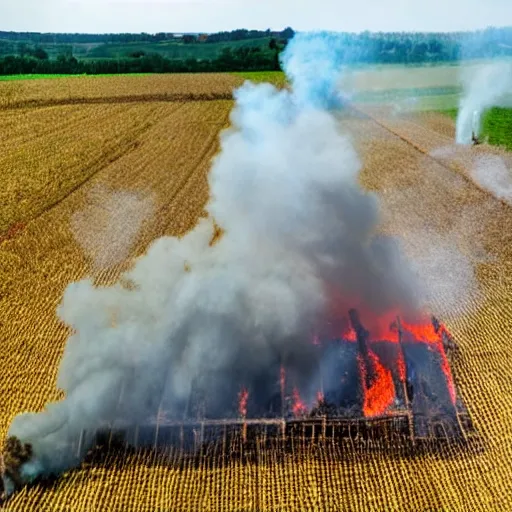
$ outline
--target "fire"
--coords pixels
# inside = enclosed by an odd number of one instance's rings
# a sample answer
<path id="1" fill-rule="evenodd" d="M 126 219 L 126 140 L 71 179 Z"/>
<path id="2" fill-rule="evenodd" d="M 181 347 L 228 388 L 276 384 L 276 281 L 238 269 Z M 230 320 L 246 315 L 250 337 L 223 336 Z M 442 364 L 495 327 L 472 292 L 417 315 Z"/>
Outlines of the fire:
<path id="1" fill-rule="evenodd" d="M 341 327 L 342 335 L 339 339 L 343 342 L 353 342 L 358 344 L 357 363 L 361 379 L 362 407 L 364 417 L 370 418 L 385 415 L 394 404 L 397 394 L 396 386 L 398 382 L 405 383 L 408 377 L 408 370 L 406 357 L 407 347 L 413 344 L 422 344 L 434 354 L 446 379 L 446 384 L 452 404 L 456 405 L 456 390 L 445 348 L 446 336 L 451 337 L 445 326 L 436 322 L 420 321 L 416 323 L 409 323 L 402 320 L 395 310 L 375 319 L 361 319 L 362 327 Z M 282 404 L 289 403 L 290 411 L 297 418 L 306 416 L 310 408 L 301 397 L 298 386 L 293 386 L 291 394 L 287 384 L 286 367 L 282 364 L 279 369 L 279 382 Z M 238 395 L 238 411 L 242 418 L 247 418 L 248 409 L 249 391 L 243 387 Z M 316 391 L 316 404 L 320 407 L 325 401 L 322 384 Z M 319 336 L 315 334 L 311 341 L 322 350 L 322 344 Z M 398 344 L 386 352 L 386 345 Z M 358 333 L 362 337 L 358 340 Z"/>
<path id="2" fill-rule="evenodd" d="M 397 361 L 397 366 L 398 374 L 400 382 L 405 382 L 406 378 L 406 366 L 403 353 L 401 352 L 400 351 Z"/>
<path id="3" fill-rule="evenodd" d="M 402 326 L 403 330 L 413 335 L 415 340 L 428 343 L 437 343 L 442 340 L 440 333 L 436 332 L 435 328 L 431 323 L 419 324 L 410 324 L 402 321 Z"/>
<path id="4" fill-rule="evenodd" d="M 343 340 L 356 342 L 357 340 L 357 336 L 355 331 L 351 328 L 350 328 L 344 332 L 341 337 Z"/>
<path id="5" fill-rule="evenodd" d="M 249 394 L 248 390 L 246 388 L 242 388 L 238 396 L 239 399 L 238 404 L 238 409 L 241 416 L 245 418 L 247 415 L 247 406 L 248 402 Z"/>
<path id="6" fill-rule="evenodd" d="M 441 355 L 442 359 L 441 366 L 442 370 L 446 377 L 447 381 L 448 389 L 452 403 L 455 404 L 456 402 L 456 393 L 453 378 L 448 360 L 446 354 L 444 350 L 441 345 Z"/>
<path id="7" fill-rule="evenodd" d="M 378 324 L 374 330 L 370 331 L 373 339 L 383 340 L 388 341 L 394 343 L 399 343 L 399 333 L 397 328 L 395 327 L 392 328 L 391 325 Z"/>
<path id="8" fill-rule="evenodd" d="M 292 394 L 293 403 L 292 408 L 293 413 L 296 417 L 305 415 L 308 411 L 308 409 L 306 405 L 301 398 L 299 392 L 297 388 L 294 388 Z"/>
<path id="9" fill-rule="evenodd" d="M 410 324 L 403 322 L 403 329 L 414 336 L 414 339 L 421 342 L 433 344 L 439 352 L 441 359 L 441 368 L 446 378 L 448 389 L 452 403 L 456 404 L 456 394 L 454 382 L 451 370 L 443 343 L 443 334 L 450 336 L 448 329 L 441 323 L 437 331 L 432 323 L 418 324 Z"/>
<path id="10" fill-rule="evenodd" d="M 456 391 L 449 363 L 443 341 L 443 336 L 450 336 L 446 327 L 442 324 L 435 325 L 430 319 L 414 323 L 410 323 L 398 320 L 401 315 L 399 311 L 390 311 L 376 318 L 371 315 L 361 314 L 361 321 L 369 333 L 367 341 L 369 349 L 367 359 L 363 356 L 359 357 L 359 365 L 363 383 L 364 404 L 363 408 L 365 416 L 377 416 L 385 413 L 386 409 L 392 404 L 395 397 L 395 388 L 393 380 L 394 371 L 401 382 L 405 382 L 407 375 L 407 369 L 403 351 L 399 351 L 395 366 L 388 369 L 371 348 L 374 342 L 386 341 L 392 343 L 400 343 L 400 332 L 402 332 L 402 341 L 409 343 L 424 343 L 428 345 L 439 354 L 441 368 L 445 376 L 449 393 L 452 403 L 456 404 Z M 341 340 L 357 343 L 357 334 L 352 326 L 348 326 L 342 331 Z M 372 379 L 369 384 L 366 379 Z"/>
<path id="11" fill-rule="evenodd" d="M 395 312 L 391 312 L 376 319 L 368 328 L 371 340 L 381 340 L 395 343 L 399 343 L 399 334 L 396 322 L 397 315 Z M 344 330 L 341 336 L 342 339 L 346 341 L 357 341 L 357 335 L 354 329 L 350 326 Z M 366 319 L 364 315 L 362 315 L 362 320 L 364 325 Z"/>
<path id="12" fill-rule="evenodd" d="M 375 353 L 370 350 L 368 356 L 372 364 L 375 371 L 375 379 L 368 388 L 366 384 L 367 368 L 362 358 L 359 358 L 359 366 L 361 374 L 361 380 L 363 387 L 364 402 L 363 407 L 363 412 L 366 417 L 372 417 L 384 414 L 388 407 L 392 404 L 395 397 L 395 389 L 392 376 L 392 372 L 388 369 L 384 367 Z"/>

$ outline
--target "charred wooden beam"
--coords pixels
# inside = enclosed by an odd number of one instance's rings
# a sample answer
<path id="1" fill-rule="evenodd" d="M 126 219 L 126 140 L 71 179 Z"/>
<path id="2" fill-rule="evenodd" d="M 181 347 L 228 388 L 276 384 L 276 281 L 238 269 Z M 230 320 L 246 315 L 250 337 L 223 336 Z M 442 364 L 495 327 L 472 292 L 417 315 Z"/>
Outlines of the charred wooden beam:
<path id="1" fill-rule="evenodd" d="M 432 324 L 434 327 L 436 333 L 441 336 L 442 341 L 444 349 L 448 352 L 449 351 L 457 351 L 457 345 L 451 335 L 436 317 L 432 315 L 431 318 Z"/>
<path id="2" fill-rule="evenodd" d="M 409 340 L 402 338 L 401 342 L 406 368 L 406 377 L 409 400 L 413 415 L 414 435 L 416 439 L 421 439 L 447 437 L 459 437 L 463 434 L 457 417 L 457 408 L 450 393 L 451 377 L 444 368 L 446 355 L 445 346 L 451 339 L 448 333 L 436 319 L 432 316 L 432 323 L 437 333 L 445 336 L 442 343 L 433 346 L 413 339 Z"/>
<path id="3" fill-rule="evenodd" d="M 403 333 L 401 321 L 400 317 L 396 317 L 396 326 L 398 333 L 398 338 L 400 350 L 400 354 L 402 359 L 405 371 L 405 382 L 404 380 L 406 406 L 407 410 L 410 410 L 411 404 L 413 397 L 414 392 L 412 383 L 410 377 L 410 373 L 408 370 L 408 366 L 403 343 Z"/>
<path id="4" fill-rule="evenodd" d="M 350 323 L 356 334 L 359 353 L 363 361 L 366 370 L 365 381 L 366 379 L 365 385 L 367 389 L 371 387 L 377 378 L 376 370 L 373 362 L 369 356 L 369 332 L 364 327 L 360 319 L 358 312 L 354 309 L 350 309 L 348 314 L 349 314 Z"/>

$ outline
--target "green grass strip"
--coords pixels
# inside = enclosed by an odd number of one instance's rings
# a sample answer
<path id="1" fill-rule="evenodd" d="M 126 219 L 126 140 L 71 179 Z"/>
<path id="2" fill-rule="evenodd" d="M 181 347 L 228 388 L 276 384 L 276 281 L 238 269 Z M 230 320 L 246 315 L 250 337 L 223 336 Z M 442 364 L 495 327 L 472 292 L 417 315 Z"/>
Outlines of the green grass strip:
<path id="1" fill-rule="evenodd" d="M 489 144 L 506 148 L 507 150 L 512 151 L 512 108 L 494 107 L 484 113 L 482 124 L 481 139 L 486 140 Z M 458 113 L 458 109 L 449 109 L 439 111 L 456 121 Z"/>
<path id="2" fill-rule="evenodd" d="M 15 75 L 4 75 L 0 76 L 0 81 L 12 81 L 27 80 L 48 79 L 71 78 L 88 78 L 111 77 L 136 76 L 147 76 L 151 73 L 129 73 L 125 74 L 103 74 L 93 75 L 81 74 L 77 75 L 65 74 L 37 74 Z"/>

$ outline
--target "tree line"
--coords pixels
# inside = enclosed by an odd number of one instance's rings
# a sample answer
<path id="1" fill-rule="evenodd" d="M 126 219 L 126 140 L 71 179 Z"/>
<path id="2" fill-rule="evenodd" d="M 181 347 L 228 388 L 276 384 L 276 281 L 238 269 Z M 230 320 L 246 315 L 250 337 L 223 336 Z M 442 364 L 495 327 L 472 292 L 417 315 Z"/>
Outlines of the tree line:
<path id="1" fill-rule="evenodd" d="M 0 68 L 0 74 L 61 73 L 111 74 L 118 73 L 153 72 L 191 72 L 280 70 L 279 55 L 295 32 L 290 27 L 274 35 L 267 47 L 258 42 L 259 36 L 268 37 L 269 31 L 251 31 L 243 29 L 212 34 L 212 43 L 230 41 L 255 40 L 255 44 L 241 47 L 225 47 L 216 58 L 208 59 L 189 58 L 171 59 L 139 49 L 126 52 L 123 58 L 103 58 L 80 60 L 73 55 L 72 39 L 58 48 L 60 53 L 56 58 L 50 58 L 41 41 L 37 43 L 0 41 Z M 454 33 L 375 33 L 365 32 L 358 34 L 340 33 L 340 60 L 346 64 L 387 64 L 415 64 L 458 61 L 462 59 L 512 56 L 512 27 L 506 28 L 490 28 L 483 31 Z M 1 49 L 2 45 L 16 44 L 16 52 L 8 55 Z M 195 41 L 195 44 L 208 44 L 208 41 Z M 64 38 L 73 35 L 59 34 Z"/>
<path id="2" fill-rule="evenodd" d="M 295 35 L 295 31 L 290 27 L 287 28 L 279 32 L 272 32 L 269 28 L 265 31 L 241 29 L 230 31 L 225 31 L 212 34 L 208 34 L 204 42 L 209 43 L 237 41 L 250 40 L 271 37 L 281 40 L 290 40 Z"/>
<path id="3" fill-rule="evenodd" d="M 190 43 L 199 41 L 208 43 L 245 40 L 273 37 L 281 39 L 291 39 L 295 32 L 288 26 L 282 31 L 237 29 L 229 32 L 222 32 L 202 35 L 198 33 L 179 34 L 172 32 L 162 32 L 154 34 L 144 33 L 94 34 L 66 33 L 13 32 L 0 31 L 0 40 L 15 42 L 21 41 L 39 45 L 44 44 L 62 44 L 111 43 L 158 42 L 183 40 Z"/>
<path id="4" fill-rule="evenodd" d="M 207 72 L 252 71 L 264 71 L 279 70 L 278 51 L 272 52 L 263 51 L 260 47 L 234 49 L 225 48 L 217 58 L 200 60 L 193 58 L 179 60 L 166 58 L 158 54 L 145 54 L 141 52 L 136 56 L 117 59 L 78 60 L 75 56 L 60 55 L 55 59 L 43 59 L 28 55 L 22 56 L 7 56 L 0 59 L 0 75 L 31 74 L 93 74 L 158 73 Z"/>

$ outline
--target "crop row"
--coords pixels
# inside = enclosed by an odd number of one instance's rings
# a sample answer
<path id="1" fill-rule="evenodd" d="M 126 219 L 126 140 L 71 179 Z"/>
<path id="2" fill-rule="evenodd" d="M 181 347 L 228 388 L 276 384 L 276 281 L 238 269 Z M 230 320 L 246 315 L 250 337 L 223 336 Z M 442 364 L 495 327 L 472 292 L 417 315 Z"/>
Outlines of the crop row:
<path id="1" fill-rule="evenodd" d="M 240 85 L 244 80 L 240 77 L 228 74 L 157 74 L 153 75 L 75 77 L 63 78 L 58 80 L 44 79 L 37 80 L 0 82 L 0 109 L 24 106 L 52 105 L 94 102 L 101 103 L 121 101 L 128 102 L 154 101 L 161 100 L 188 100 L 229 99 L 234 88 Z"/>

